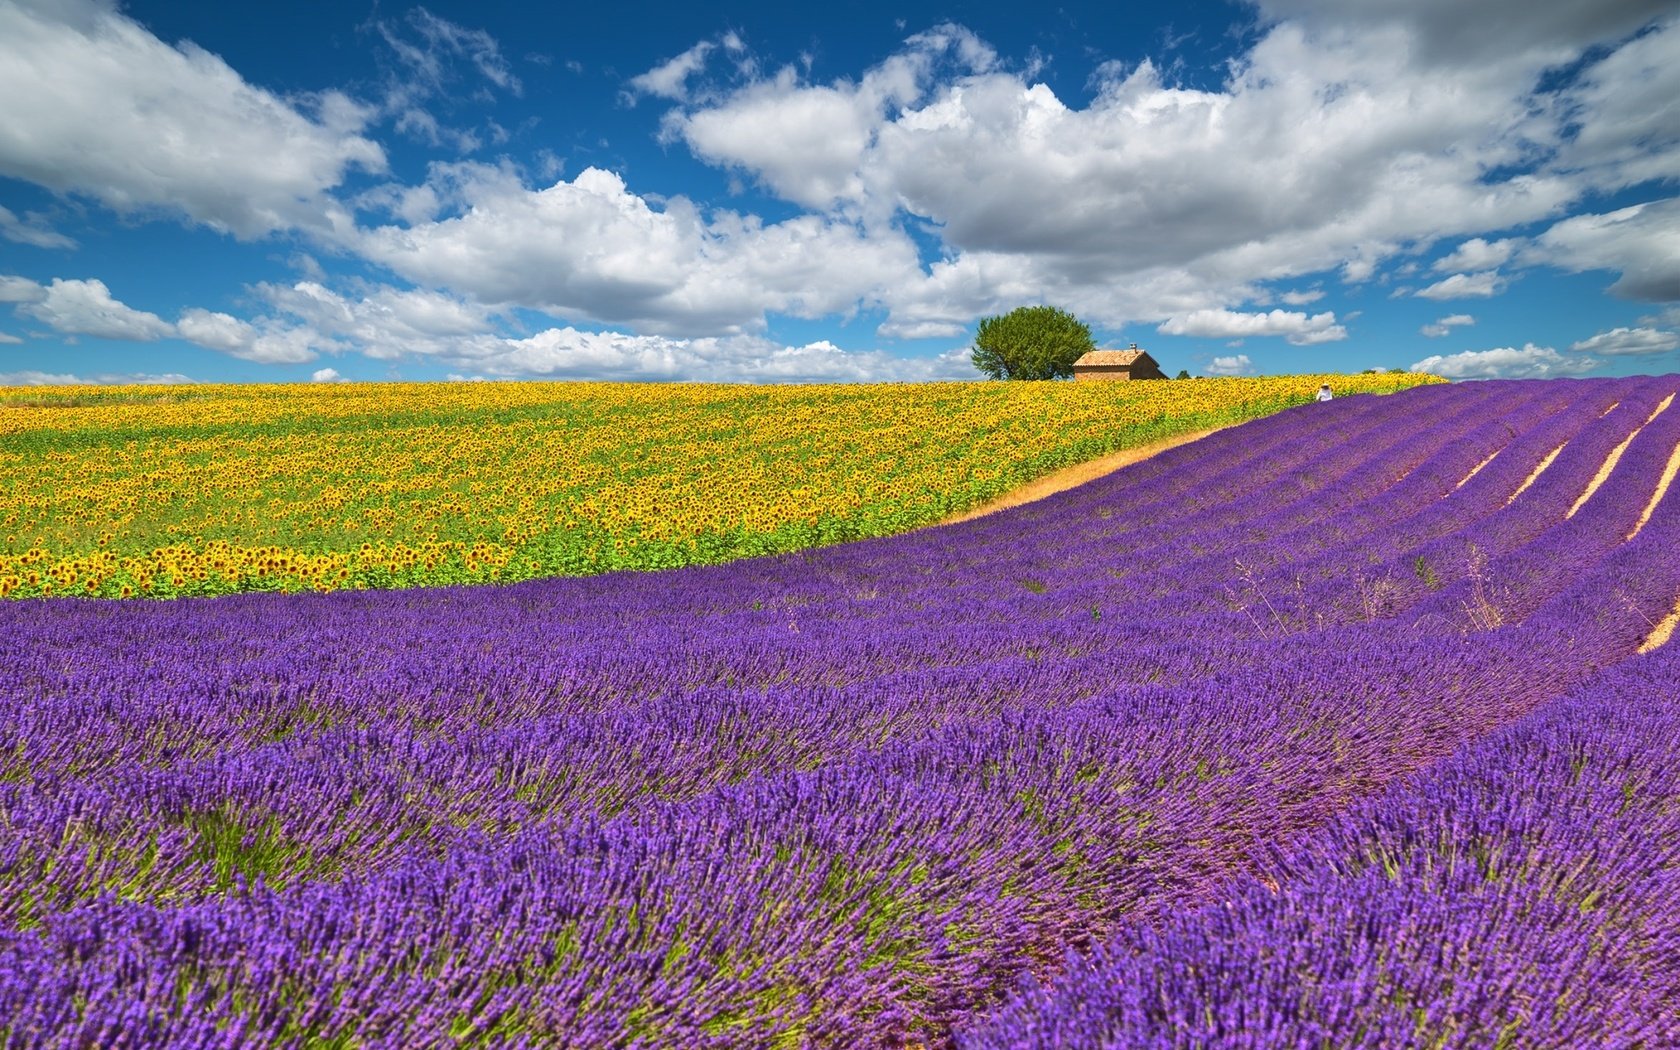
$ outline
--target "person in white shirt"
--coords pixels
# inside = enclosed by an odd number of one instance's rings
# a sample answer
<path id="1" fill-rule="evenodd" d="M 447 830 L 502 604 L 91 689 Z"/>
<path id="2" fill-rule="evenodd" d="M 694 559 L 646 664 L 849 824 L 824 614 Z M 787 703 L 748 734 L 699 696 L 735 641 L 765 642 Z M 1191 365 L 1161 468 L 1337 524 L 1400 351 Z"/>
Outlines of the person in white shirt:
<path id="1" fill-rule="evenodd" d="M 1332 400 L 1333 396 L 1330 385 L 1327 383 L 1321 385 L 1317 393 L 1316 400 L 1320 402 L 1325 402 Z"/>

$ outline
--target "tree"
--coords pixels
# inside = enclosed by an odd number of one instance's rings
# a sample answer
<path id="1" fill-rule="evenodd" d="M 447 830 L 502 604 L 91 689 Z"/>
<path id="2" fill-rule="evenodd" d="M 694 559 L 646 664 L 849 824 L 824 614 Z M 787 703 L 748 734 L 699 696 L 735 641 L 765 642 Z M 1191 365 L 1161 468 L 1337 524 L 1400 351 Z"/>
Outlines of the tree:
<path id="1" fill-rule="evenodd" d="M 1174 378 L 1178 380 L 1186 380 L 1191 378 L 1190 374 L 1187 369 L 1181 369 Z"/>
<path id="2" fill-rule="evenodd" d="M 1074 361 L 1094 347 L 1089 327 L 1067 312 L 1051 306 L 1020 307 L 1003 316 L 983 318 L 980 322 L 971 357 L 977 370 L 994 379 L 1043 380 L 1071 377 Z"/>

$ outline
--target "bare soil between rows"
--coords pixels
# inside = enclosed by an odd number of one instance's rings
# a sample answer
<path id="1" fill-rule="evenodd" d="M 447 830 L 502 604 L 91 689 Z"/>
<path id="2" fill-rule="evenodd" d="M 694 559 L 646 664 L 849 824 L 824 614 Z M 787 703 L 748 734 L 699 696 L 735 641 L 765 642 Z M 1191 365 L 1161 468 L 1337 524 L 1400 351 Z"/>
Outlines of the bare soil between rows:
<path id="1" fill-rule="evenodd" d="M 1101 457 L 1052 472 L 977 507 L 951 515 L 933 524 L 945 525 L 974 519 L 1014 507 L 1034 502 L 1085 483 L 1168 450 L 1199 440 L 1226 428 L 1217 427 L 1179 435 L 1144 445 L 1119 450 Z"/>

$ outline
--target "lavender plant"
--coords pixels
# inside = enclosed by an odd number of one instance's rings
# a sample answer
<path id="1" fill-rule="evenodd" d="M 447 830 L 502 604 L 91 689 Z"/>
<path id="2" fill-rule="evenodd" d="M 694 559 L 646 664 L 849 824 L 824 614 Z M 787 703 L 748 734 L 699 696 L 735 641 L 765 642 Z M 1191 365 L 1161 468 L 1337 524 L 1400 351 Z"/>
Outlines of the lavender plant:
<path id="1" fill-rule="evenodd" d="M 1634 654 L 1680 590 L 1680 515 L 1655 485 L 1680 436 L 1675 377 L 1440 386 L 1297 408 L 1206 439 L 1037 504 L 953 526 L 727 566 L 477 588 L 130 603 L 53 600 L 0 604 L 0 1044 L 230 1046 L 1495 1045 L 1659 1045 L 1672 1012 L 1671 791 L 1659 760 L 1673 656 Z M 1626 444 L 1615 471 L 1571 514 L 1612 450 Z"/>

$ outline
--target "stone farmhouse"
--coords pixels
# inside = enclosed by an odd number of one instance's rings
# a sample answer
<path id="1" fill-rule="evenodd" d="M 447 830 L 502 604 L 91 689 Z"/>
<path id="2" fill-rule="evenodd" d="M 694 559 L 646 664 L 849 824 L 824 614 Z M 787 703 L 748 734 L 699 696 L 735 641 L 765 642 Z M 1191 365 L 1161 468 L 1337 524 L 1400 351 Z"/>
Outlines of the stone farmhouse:
<path id="1" fill-rule="evenodd" d="M 1100 349 L 1083 354 L 1073 365 L 1073 377 L 1075 381 L 1102 381 L 1144 379 L 1167 379 L 1158 364 L 1146 351 L 1139 349 L 1135 343 L 1126 350 Z"/>

